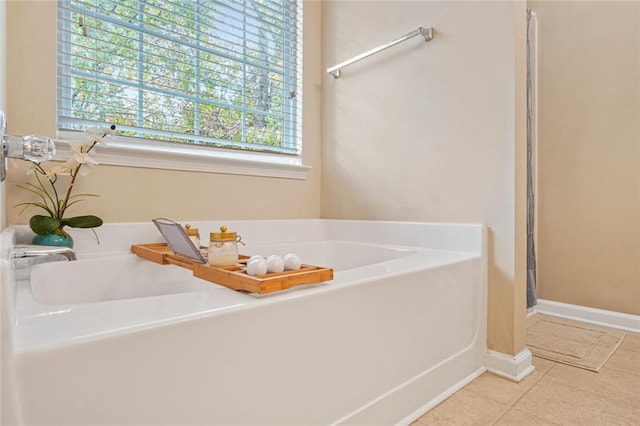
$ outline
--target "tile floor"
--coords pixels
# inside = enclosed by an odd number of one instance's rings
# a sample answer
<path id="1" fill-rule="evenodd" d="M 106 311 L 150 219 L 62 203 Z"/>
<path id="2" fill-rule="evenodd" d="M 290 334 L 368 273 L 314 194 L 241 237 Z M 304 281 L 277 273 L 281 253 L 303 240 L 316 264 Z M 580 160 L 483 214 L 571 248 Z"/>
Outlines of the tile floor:
<path id="1" fill-rule="evenodd" d="M 598 373 L 535 357 L 532 362 L 537 370 L 517 384 L 489 373 L 485 373 L 413 423 L 412 426 L 433 425 L 495 425 L 499 426 L 512 425 L 590 425 L 629 425 L 640 426 L 640 335 L 627 333 L 622 343 Z"/>

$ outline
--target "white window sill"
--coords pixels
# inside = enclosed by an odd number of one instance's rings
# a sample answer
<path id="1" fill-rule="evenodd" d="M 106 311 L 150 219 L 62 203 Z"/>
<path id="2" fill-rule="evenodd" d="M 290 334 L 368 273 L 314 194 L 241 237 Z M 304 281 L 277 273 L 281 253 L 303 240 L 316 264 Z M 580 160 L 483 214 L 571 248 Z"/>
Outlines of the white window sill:
<path id="1" fill-rule="evenodd" d="M 122 137 L 107 137 L 96 148 L 95 158 L 100 164 L 133 167 L 245 175 L 294 179 L 306 179 L 311 168 L 303 164 L 301 156 L 294 156 L 266 153 L 237 151 L 152 141 L 141 143 L 135 139 Z M 68 141 L 80 140 L 84 134 L 73 132 L 59 131 L 56 142 L 56 154 L 53 160 L 66 161 L 70 155 L 70 145 Z"/>

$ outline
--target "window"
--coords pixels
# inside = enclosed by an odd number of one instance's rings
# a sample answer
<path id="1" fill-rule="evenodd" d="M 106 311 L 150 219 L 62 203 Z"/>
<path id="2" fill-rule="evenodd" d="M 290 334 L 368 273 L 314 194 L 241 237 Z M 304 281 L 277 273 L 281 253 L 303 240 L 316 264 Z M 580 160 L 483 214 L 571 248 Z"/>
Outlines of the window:
<path id="1" fill-rule="evenodd" d="M 177 152 L 186 147 L 234 149 L 244 151 L 299 155 L 301 150 L 301 4 L 291 0 L 59 0 L 58 102 L 58 128 L 63 131 L 82 129 L 91 125 L 116 124 L 120 134 L 143 144 L 157 142 L 165 148 L 175 146 Z"/>

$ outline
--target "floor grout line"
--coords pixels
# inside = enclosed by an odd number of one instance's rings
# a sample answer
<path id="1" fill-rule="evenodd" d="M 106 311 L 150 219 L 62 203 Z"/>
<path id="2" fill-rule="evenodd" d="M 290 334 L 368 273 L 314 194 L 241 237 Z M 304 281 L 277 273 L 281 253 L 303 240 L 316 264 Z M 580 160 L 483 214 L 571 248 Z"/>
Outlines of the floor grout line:
<path id="1" fill-rule="evenodd" d="M 497 419 L 491 424 L 493 426 L 498 422 L 512 409 L 514 409 L 516 404 L 536 386 L 537 386 L 540 381 L 557 363 L 554 361 L 548 361 L 554 363 L 549 369 L 542 373 L 539 379 L 517 399 L 512 404 L 508 404 L 508 409 Z M 532 413 L 527 413 L 530 414 Z"/>
<path id="2" fill-rule="evenodd" d="M 495 425 L 498 422 L 513 408 L 512 406 L 508 406 L 508 407 L 495 421 L 491 423 L 491 426 Z"/>
<path id="3" fill-rule="evenodd" d="M 555 367 L 557 363 L 553 361 L 551 361 L 553 364 L 549 369 L 542 373 L 541 377 L 527 390 L 510 406 L 513 407 L 526 395 L 535 387 L 538 386 L 539 383 L 547 374 L 550 371 Z"/>
<path id="4" fill-rule="evenodd" d="M 541 380 L 546 376 L 548 372 L 552 370 L 558 363 L 554 361 L 546 360 L 552 362 L 552 366 L 544 372 L 542 374 L 540 378 L 527 390 L 511 405 L 508 411 L 512 409 L 516 409 L 520 410 L 519 408 L 515 408 L 519 401 L 521 400 L 530 392 L 537 386 L 538 386 Z M 538 416 L 525 410 L 521 410 L 521 411 L 533 416 L 538 417 Z M 543 419 L 551 424 L 555 422 L 550 422 L 546 419 Z"/>

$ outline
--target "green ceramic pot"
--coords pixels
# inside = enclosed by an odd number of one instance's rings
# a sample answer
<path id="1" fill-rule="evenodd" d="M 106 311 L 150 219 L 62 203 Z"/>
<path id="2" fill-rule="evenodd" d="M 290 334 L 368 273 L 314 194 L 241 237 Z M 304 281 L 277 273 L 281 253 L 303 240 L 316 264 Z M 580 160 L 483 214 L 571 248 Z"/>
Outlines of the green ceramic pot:
<path id="1" fill-rule="evenodd" d="M 62 246 L 72 248 L 74 243 L 72 237 L 62 229 L 59 229 L 50 234 L 44 235 L 37 235 L 32 239 L 32 244 L 36 245 L 57 246 Z"/>

